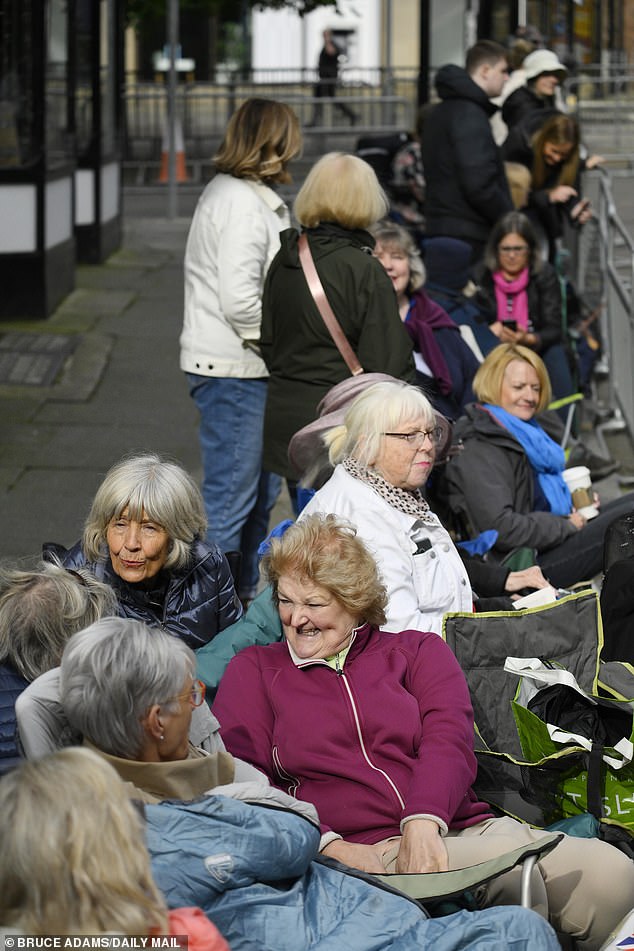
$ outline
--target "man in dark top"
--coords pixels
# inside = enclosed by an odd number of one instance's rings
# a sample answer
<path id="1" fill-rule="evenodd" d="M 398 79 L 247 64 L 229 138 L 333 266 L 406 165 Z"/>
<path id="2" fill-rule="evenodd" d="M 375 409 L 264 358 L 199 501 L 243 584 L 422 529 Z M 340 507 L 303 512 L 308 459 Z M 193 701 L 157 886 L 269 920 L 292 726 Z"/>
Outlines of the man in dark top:
<path id="1" fill-rule="evenodd" d="M 491 130 L 489 119 L 497 107 L 489 100 L 499 95 L 508 75 L 506 52 L 503 47 L 493 41 L 481 40 L 468 50 L 465 69 L 452 65 L 444 65 L 437 73 L 435 83 L 441 102 L 434 108 L 426 121 L 422 145 L 423 161 L 427 188 L 425 206 L 426 228 L 428 236 L 447 236 L 468 242 L 472 248 L 472 264 L 481 258 L 491 226 L 504 214 L 513 208 L 502 160 Z"/>
<path id="2" fill-rule="evenodd" d="M 315 86 L 314 93 L 318 99 L 335 97 L 339 68 L 339 59 L 341 51 L 334 41 L 331 30 L 326 29 L 323 33 L 324 45 L 320 53 L 318 64 L 318 81 Z M 357 121 L 358 117 L 350 107 L 343 102 L 337 101 L 335 105 L 349 120 L 352 126 Z M 314 115 L 310 125 L 315 126 L 322 122 L 323 104 L 318 101 L 315 105 Z"/>

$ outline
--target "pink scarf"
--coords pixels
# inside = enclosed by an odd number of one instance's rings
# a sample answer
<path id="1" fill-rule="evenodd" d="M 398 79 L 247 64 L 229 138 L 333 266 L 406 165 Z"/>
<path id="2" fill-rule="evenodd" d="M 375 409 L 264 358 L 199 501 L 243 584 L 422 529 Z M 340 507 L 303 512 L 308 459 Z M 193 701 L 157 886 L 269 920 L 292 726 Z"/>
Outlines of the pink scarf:
<path id="1" fill-rule="evenodd" d="M 528 297 L 526 290 L 529 279 L 529 268 L 524 268 L 515 280 L 509 281 L 504 277 L 501 271 L 495 271 L 492 276 L 494 281 L 497 307 L 497 319 L 503 323 L 509 320 L 516 321 L 517 329 L 527 331 L 529 324 Z"/>

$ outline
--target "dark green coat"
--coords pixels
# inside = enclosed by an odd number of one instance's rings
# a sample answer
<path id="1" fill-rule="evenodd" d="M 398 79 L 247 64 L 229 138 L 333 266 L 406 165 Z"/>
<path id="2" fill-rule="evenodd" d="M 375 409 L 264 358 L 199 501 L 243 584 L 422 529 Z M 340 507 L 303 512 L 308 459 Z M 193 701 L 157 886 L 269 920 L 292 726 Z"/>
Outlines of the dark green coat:
<path id="1" fill-rule="evenodd" d="M 299 262 L 297 246 L 298 234 L 293 228 L 281 233 L 281 247 L 267 275 L 263 297 L 261 348 L 270 376 L 264 424 L 264 448 L 263 469 L 294 479 L 298 477 L 287 460 L 287 447 L 292 435 L 315 418 L 317 405 L 331 387 L 351 375 L 334 343 L 312 298 Z M 414 383 L 414 370 L 411 341 L 401 321 L 392 284 L 379 261 L 371 256 L 374 241 L 370 234 L 362 230 L 350 231 L 330 222 L 306 231 L 317 270 L 332 308 L 365 372 L 382 372 Z"/>

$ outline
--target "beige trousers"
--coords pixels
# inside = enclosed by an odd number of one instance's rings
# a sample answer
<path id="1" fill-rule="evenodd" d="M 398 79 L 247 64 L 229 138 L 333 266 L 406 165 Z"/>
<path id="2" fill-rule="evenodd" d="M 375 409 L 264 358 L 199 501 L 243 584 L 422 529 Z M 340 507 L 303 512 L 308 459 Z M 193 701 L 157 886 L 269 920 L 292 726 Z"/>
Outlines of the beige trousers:
<path id="1" fill-rule="evenodd" d="M 558 932 L 572 935 L 584 951 L 597 951 L 619 922 L 634 906 L 634 863 L 626 855 L 610 845 L 597 839 L 585 839 L 567 836 L 536 864 L 532 883 L 533 908 L 549 920 Z M 507 817 L 488 820 L 463 830 L 451 831 L 444 839 L 451 869 L 467 867 L 511 850 L 522 844 L 537 840 L 544 832 Z M 517 869 L 492 881 L 483 891 L 482 905 L 519 904 L 521 871 Z M 400 839 L 391 839 L 383 857 L 385 872 L 394 872 Z"/>

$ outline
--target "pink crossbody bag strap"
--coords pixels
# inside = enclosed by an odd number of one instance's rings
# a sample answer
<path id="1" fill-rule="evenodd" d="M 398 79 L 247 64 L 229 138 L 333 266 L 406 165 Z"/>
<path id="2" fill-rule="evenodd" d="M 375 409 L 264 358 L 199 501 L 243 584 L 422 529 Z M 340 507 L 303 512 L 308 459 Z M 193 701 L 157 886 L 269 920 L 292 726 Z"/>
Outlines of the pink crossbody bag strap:
<path id="1" fill-rule="evenodd" d="M 330 305 L 315 266 L 306 235 L 301 233 L 298 241 L 299 259 L 310 291 L 323 320 L 352 375 L 356 376 L 362 374 L 364 370 L 348 341 Z"/>

